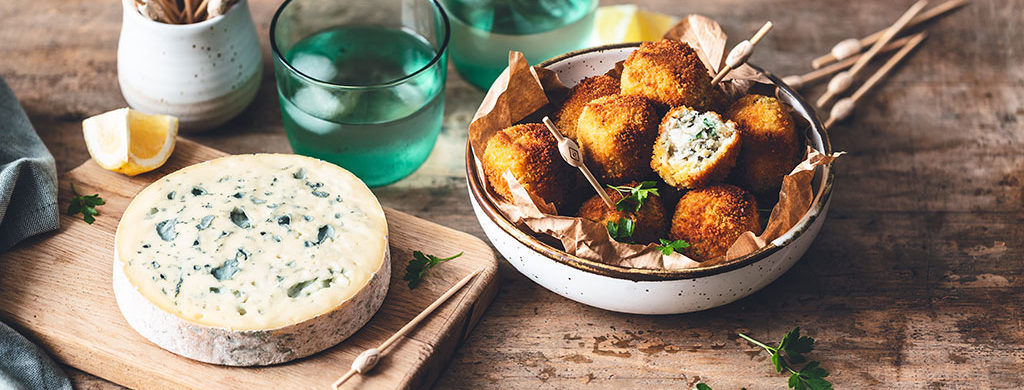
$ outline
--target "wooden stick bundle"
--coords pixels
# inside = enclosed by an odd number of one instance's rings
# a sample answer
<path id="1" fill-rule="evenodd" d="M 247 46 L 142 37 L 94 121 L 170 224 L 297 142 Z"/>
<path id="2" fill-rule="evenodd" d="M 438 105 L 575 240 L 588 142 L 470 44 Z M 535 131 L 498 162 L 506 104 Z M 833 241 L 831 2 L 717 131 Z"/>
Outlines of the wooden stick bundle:
<path id="1" fill-rule="evenodd" d="M 851 115 L 856 103 L 889 72 L 926 38 L 926 34 L 920 33 L 910 37 L 909 41 L 894 55 L 884 64 L 859 88 L 849 97 L 839 100 L 833 107 L 830 113 L 830 117 L 824 125 L 827 129 L 835 123 L 846 118 Z"/>
<path id="2" fill-rule="evenodd" d="M 855 54 L 864 48 L 873 44 L 882 37 L 886 30 L 882 30 L 860 39 L 852 38 L 842 41 L 836 45 L 830 53 L 817 58 L 812 61 L 812 68 L 817 69 L 836 61 L 847 58 Z M 968 0 L 950 0 L 933 8 L 928 10 L 913 18 L 907 25 L 908 29 L 927 22 L 969 4 Z"/>
<path id="3" fill-rule="evenodd" d="M 155 21 L 170 24 L 188 24 L 201 22 L 224 14 L 231 5 L 235 4 L 237 0 L 152 0 L 132 0 L 134 5 L 142 15 Z"/>
<path id="4" fill-rule="evenodd" d="M 863 54 L 857 54 L 853 56 L 813 71 L 800 75 L 785 76 L 782 80 L 793 89 L 799 89 L 810 83 L 829 76 L 852 66 Z M 881 49 L 880 54 L 891 52 L 903 47 L 913 37 L 906 37 L 891 42 Z"/>
<path id="5" fill-rule="evenodd" d="M 849 70 L 836 74 L 829 84 L 828 90 L 817 100 L 816 105 L 821 108 L 828 104 L 834 98 L 847 89 L 852 83 L 853 78 L 880 52 L 883 47 L 905 28 L 910 21 L 927 5 L 927 0 L 919 0 L 906 11 L 894 24 L 889 27 L 871 47 L 868 51 L 857 60 Z"/>

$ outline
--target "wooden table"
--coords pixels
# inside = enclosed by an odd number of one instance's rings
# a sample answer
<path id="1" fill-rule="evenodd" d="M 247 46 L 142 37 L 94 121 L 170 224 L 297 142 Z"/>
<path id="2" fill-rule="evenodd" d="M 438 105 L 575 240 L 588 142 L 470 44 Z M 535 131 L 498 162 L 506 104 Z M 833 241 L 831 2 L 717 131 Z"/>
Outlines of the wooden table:
<path id="1" fill-rule="evenodd" d="M 853 119 L 832 129 L 832 145 L 850 154 L 840 159 L 831 213 L 814 245 L 793 269 L 759 293 L 724 307 L 688 315 L 641 316 L 610 313 L 571 302 L 534 284 L 503 262 L 501 291 L 489 310 L 437 383 L 436 388 L 687 388 L 702 380 L 719 389 L 784 387 L 786 378 L 773 373 L 766 356 L 736 336 L 737 331 L 772 341 L 797 324 L 819 341 L 811 357 L 820 360 L 839 388 L 1024 388 L 1024 91 L 1024 0 L 976 0 L 969 7 L 935 25 L 923 47 L 859 107 Z M 0 1 L 0 72 L 13 89 L 63 172 L 89 158 L 79 131 L 81 119 L 125 105 L 116 80 L 115 54 L 121 12 L 115 1 Z M 736 39 L 754 32 L 767 18 L 777 27 L 759 46 L 753 61 L 782 75 L 806 71 L 810 60 L 843 38 L 868 34 L 893 21 L 912 1 L 784 0 L 739 1 L 638 0 L 650 9 L 673 14 L 702 13 L 717 18 Z M 462 167 L 467 125 L 483 95 L 451 72 L 448 83 L 444 128 L 438 145 L 425 165 L 410 178 L 375 191 L 384 204 L 483 237 L 470 209 Z M 279 1 L 250 0 L 264 49 L 265 77 L 256 102 L 238 118 L 219 130 L 190 138 L 229 152 L 289 152 L 283 131 L 266 41 L 270 18 Z M 69 368 L 77 387 L 107 389 L 116 385 Z M 804 91 L 815 98 L 821 89 Z"/>

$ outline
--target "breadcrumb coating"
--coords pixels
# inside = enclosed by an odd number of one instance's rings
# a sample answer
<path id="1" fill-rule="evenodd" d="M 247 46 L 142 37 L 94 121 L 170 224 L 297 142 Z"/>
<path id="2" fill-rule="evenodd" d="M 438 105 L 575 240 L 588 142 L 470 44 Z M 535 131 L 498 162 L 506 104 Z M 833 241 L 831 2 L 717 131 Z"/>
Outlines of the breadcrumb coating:
<path id="1" fill-rule="evenodd" d="M 649 164 L 654 141 L 657 136 L 657 128 L 659 118 L 655 104 L 644 97 L 634 96 L 613 95 L 596 99 L 585 105 L 577 123 L 577 140 L 588 168 L 606 184 L 619 184 L 635 180 L 641 180 L 654 177 Z"/>
<path id="2" fill-rule="evenodd" d="M 728 249 L 744 232 L 751 231 L 760 235 L 761 227 L 759 212 L 756 201 L 753 195 L 738 187 L 726 184 L 722 184 L 690 191 L 681 198 L 677 205 L 671 222 L 670 239 L 687 241 L 691 246 L 683 250 L 685 255 L 697 261 L 705 261 L 726 254 Z"/>
<path id="3" fill-rule="evenodd" d="M 711 77 L 695 51 L 688 44 L 676 40 L 664 39 L 657 42 L 645 42 L 625 60 L 621 77 L 621 93 L 627 95 L 640 95 L 671 108 L 685 105 L 701 111 L 712 109 L 722 100 L 721 94 L 710 84 Z"/>
<path id="4" fill-rule="evenodd" d="M 574 140 L 577 140 L 576 131 L 577 121 L 585 105 L 596 98 L 618 94 L 620 87 L 619 80 L 608 75 L 601 75 L 586 78 L 570 89 L 569 93 L 559 109 L 553 115 L 555 124 L 564 135 Z"/>
<path id="5" fill-rule="evenodd" d="M 532 123 L 512 126 L 497 133 L 488 140 L 481 163 L 486 177 L 497 194 L 510 201 L 513 199 L 506 182 L 502 176 L 506 171 L 511 171 L 513 175 L 523 186 L 532 197 L 551 203 L 560 211 L 570 204 L 578 182 L 577 171 L 560 158 L 556 141 L 543 124 Z"/>
<path id="6" fill-rule="evenodd" d="M 742 140 L 742 145 L 735 168 L 731 175 L 731 181 L 755 193 L 767 194 L 779 191 L 783 177 L 791 172 L 801 159 L 804 149 L 802 140 L 795 127 L 794 120 L 784 105 L 777 98 L 750 94 L 739 99 L 726 111 L 726 118 L 734 122 Z"/>
<path id="7" fill-rule="evenodd" d="M 733 123 L 722 120 L 718 114 L 713 112 L 698 112 L 682 105 L 667 114 L 659 127 L 659 133 L 654 145 L 650 164 L 653 170 L 668 184 L 681 189 L 690 189 L 705 186 L 725 179 L 735 164 L 741 145 L 741 141 Z"/>

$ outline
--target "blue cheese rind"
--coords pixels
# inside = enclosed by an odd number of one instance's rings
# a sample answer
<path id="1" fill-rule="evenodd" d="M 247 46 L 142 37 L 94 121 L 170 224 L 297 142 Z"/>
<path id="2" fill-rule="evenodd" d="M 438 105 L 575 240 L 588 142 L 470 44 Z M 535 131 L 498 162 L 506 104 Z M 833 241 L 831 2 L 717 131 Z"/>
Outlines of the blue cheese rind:
<path id="1" fill-rule="evenodd" d="M 316 159 L 294 155 L 257 154 L 225 157 L 182 169 L 155 182 L 137 195 L 122 217 L 115 240 L 114 291 L 124 317 L 141 335 L 168 350 L 196 360 L 227 365 L 259 365 L 279 363 L 313 354 L 342 341 L 364 325 L 382 304 L 391 274 L 386 223 L 381 207 L 367 187 L 348 171 Z"/>

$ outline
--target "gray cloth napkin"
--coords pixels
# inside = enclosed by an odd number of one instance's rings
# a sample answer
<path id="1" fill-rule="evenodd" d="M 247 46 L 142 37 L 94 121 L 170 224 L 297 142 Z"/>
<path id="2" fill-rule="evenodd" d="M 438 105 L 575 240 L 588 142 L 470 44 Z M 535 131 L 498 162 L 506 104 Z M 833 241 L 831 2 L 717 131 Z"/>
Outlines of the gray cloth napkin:
<path id="1" fill-rule="evenodd" d="M 44 232 L 55 230 L 59 227 L 58 223 L 56 170 L 54 160 L 36 133 L 13 93 L 4 81 L 0 77 L 0 252 L 5 251 L 24 238 Z"/>
<path id="2" fill-rule="evenodd" d="M 72 389 L 69 379 L 63 372 L 44 352 L 8 326 L 0 323 L 0 389 L 20 390 L 53 389 Z"/>
<path id="3" fill-rule="evenodd" d="M 2 253 L 23 239 L 37 234 L 58 229 L 57 188 L 56 170 L 54 160 L 32 127 L 25 113 L 4 80 L 0 77 L 0 272 L 4 272 L 3 262 L 11 260 L 2 258 Z M 57 365 L 40 349 L 8 326 L 0 323 L 0 389 L 71 389 L 70 381 Z"/>

